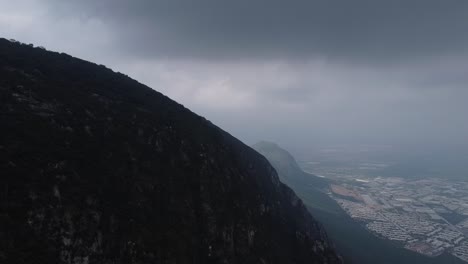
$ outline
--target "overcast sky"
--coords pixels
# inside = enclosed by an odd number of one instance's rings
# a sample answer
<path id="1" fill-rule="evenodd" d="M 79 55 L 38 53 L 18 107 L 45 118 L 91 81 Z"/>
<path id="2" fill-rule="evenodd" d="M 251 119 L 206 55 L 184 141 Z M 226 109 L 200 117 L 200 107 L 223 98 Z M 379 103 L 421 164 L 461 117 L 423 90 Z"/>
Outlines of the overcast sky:
<path id="1" fill-rule="evenodd" d="M 297 147 L 312 147 L 320 145 L 355 144 L 467 144 L 468 138 L 468 1 L 464 0 L 254 0 L 17 0 L 0 0 L 0 36 L 43 46 L 50 50 L 60 51 L 98 63 L 124 73 L 183 104 L 249 144 L 262 139 L 272 140 L 286 146 Z"/>

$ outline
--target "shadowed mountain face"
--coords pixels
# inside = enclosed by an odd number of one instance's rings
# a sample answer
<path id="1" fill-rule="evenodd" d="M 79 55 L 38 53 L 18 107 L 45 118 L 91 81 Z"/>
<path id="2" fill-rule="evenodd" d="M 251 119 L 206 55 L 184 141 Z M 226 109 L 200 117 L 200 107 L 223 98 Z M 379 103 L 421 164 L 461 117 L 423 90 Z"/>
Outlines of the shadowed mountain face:
<path id="1" fill-rule="evenodd" d="M 337 263 L 341 262 L 330 246 L 324 232 L 309 214 L 294 192 L 279 181 L 277 174 L 264 157 L 201 117 L 159 93 L 121 74 L 115 73 L 106 68 L 68 56 L 0 39 L 0 263 Z"/>

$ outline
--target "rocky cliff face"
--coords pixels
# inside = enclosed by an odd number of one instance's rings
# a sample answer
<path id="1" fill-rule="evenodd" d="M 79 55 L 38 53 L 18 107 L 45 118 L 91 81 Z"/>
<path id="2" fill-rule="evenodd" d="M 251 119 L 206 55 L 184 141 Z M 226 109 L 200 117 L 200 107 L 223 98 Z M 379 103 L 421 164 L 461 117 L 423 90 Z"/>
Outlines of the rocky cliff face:
<path id="1" fill-rule="evenodd" d="M 125 76 L 105 68 L 70 56 L 0 39 L 0 263 L 340 263 L 321 228 L 313 219 L 293 192 L 279 180 L 275 171 L 263 157 L 208 121 L 159 93 Z"/>

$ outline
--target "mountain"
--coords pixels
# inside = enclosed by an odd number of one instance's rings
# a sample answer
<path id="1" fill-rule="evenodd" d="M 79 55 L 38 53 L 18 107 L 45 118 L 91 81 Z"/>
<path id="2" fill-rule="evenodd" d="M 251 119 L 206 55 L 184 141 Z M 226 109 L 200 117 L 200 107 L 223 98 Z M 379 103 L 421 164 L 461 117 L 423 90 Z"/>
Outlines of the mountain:
<path id="1" fill-rule="evenodd" d="M 379 238 L 372 234 L 361 225 L 351 218 L 348 215 L 336 202 L 325 193 L 323 184 L 328 184 L 325 179 L 319 178 L 304 172 L 300 169 L 292 155 L 274 143 L 264 141 L 251 146 L 267 158 L 270 163 L 277 169 L 280 179 L 287 183 L 298 195 L 316 219 L 322 223 L 326 231 L 335 244 L 337 249 L 343 257 L 346 263 L 359 264 L 391 264 L 395 263 L 404 264 L 460 264 L 465 263 L 460 260 L 450 255 L 446 254 L 433 258 L 418 254 L 395 245 L 393 242 Z"/>
<path id="2" fill-rule="evenodd" d="M 254 149 L 265 157 L 277 171 L 281 181 L 285 183 L 290 186 L 300 186 L 305 184 L 317 188 L 321 188 L 329 186 L 327 180 L 305 172 L 301 169 L 292 155 L 287 151 L 283 149 L 275 143 L 266 141 L 260 141 L 252 146 L 253 150 Z"/>
<path id="3" fill-rule="evenodd" d="M 0 263 L 342 263 L 331 246 L 324 231 L 308 212 L 302 202 L 289 187 L 281 183 L 275 171 L 264 157 L 208 121 L 152 89 L 108 68 L 62 54 L 0 38 Z"/>
<path id="4" fill-rule="evenodd" d="M 300 168 L 295 159 L 289 152 L 275 143 L 266 141 L 260 141 L 251 147 L 265 157 L 276 170 L 281 181 L 285 183 L 292 188 L 305 203 L 309 209 L 320 210 L 319 215 L 322 211 L 334 214 L 340 214 L 342 211 L 338 204 L 326 194 L 326 192 L 330 183 L 328 179 L 321 178 L 309 173 L 305 172 Z"/>

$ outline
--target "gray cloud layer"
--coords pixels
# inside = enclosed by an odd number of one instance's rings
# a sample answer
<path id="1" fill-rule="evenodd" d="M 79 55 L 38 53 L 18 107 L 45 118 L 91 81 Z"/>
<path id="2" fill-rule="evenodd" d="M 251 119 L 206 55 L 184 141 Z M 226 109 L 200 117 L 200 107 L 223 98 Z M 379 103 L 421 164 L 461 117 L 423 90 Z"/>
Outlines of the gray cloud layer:
<path id="1" fill-rule="evenodd" d="M 57 7 L 65 15 L 75 14 L 102 19 L 117 31 L 117 46 L 134 55 L 206 58 L 226 58 L 230 59 L 249 58 L 280 58 L 322 56 L 340 59 L 365 60 L 391 60 L 419 56 L 444 55 L 468 51 L 468 1 L 462 0 L 441 1 L 437 0 L 355 0 L 351 1 L 329 0 L 197 0 L 137 0 L 133 1 L 115 0 L 82 0 L 78 1 L 56 1 Z"/>
<path id="2" fill-rule="evenodd" d="M 0 34 L 101 63 L 123 72 L 184 104 L 249 143 L 262 139 L 274 140 L 284 145 L 311 146 L 322 143 L 437 144 L 461 144 L 468 141 L 468 106 L 466 102 L 468 98 L 468 1 L 460 0 L 356 0 L 350 1 L 328 0 L 153 0 L 68 0 L 20 0 L 12 1 L 0 0 Z"/>

